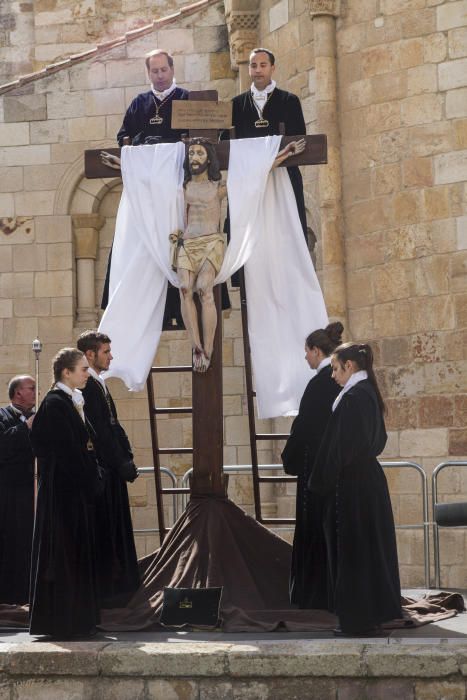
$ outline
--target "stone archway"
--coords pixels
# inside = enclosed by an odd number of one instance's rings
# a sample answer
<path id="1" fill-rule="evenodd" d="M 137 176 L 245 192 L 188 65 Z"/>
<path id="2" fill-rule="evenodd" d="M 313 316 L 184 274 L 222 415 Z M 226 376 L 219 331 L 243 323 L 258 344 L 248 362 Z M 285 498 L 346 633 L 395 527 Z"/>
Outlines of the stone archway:
<path id="1" fill-rule="evenodd" d="M 121 184 L 121 179 L 117 177 L 111 180 L 96 179 L 91 181 L 84 176 L 83 155 L 72 163 L 62 179 L 55 196 L 54 205 L 54 214 L 70 216 L 72 225 L 73 241 L 74 268 L 76 277 L 75 288 L 75 324 L 78 328 L 82 326 L 95 326 L 98 321 L 96 286 L 96 261 L 98 257 L 99 243 L 99 232 L 106 221 L 99 212 L 102 201 L 108 193 Z"/>

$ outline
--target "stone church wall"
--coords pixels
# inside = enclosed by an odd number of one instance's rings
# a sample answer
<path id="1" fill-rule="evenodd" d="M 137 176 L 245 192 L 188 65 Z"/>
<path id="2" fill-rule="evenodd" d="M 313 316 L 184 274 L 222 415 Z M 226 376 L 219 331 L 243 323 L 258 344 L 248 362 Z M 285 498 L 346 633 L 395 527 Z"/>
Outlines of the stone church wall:
<path id="1" fill-rule="evenodd" d="M 327 132 L 330 146 L 330 165 L 303 168 L 308 221 L 317 239 L 313 253 L 331 316 L 343 318 L 349 338 L 373 343 L 379 379 L 388 405 L 387 423 L 389 439 L 383 458 L 419 462 L 430 474 L 434 466 L 445 459 L 467 458 L 467 88 L 467 21 L 465 0 L 261 0 L 255 40 L 247 20 L 249 40 L 269 47 L 277 55 L 277 84 L 301 96 L 308 133 Z M 237 76 L 231 69 L 225 16 L 220 3 L 100 51 L 92 57 L 0 95 L 0 371 L 1 399 L 6 401 L 6 381 L 14 372 L 34 370 L 30 343 L 37 333 L 44 343 L 41 383 L 43 393 L 48 386 L 50 358 L 58 348 L 73 343 L 80 329 L 93 324 L 93 307 L 100 296 L 119 195 L 119 179 L 91 181 L 83 177 L 82 150 L 112 145 L 126 105 L 145 85 L 143 53 L 157 46 L 174 50 L 178 82 L 191 89 L 216 87 L 222 100 L 238 92 Z M 232 292 L 233 309 L 224 323 L 225 464 L 250 463 L 238 292 Z M 117 380 L 111 386 L 140 465 L 152 465 L 145 392 L 130 396 Z M 33 4 L 34 22 L 25 14 L 20 34 L 9 18 L 0 21 L 9 78 L 25 71 L 15 69 L 26 56 L 19 45 L 38 22 L 39 14 L 50 12 L 50 39 L 57 25 L 58 9 L 52 1 Z M 415 525 L 422 520 L 419 478 L 413 471 L 393 469 L 387 472 L 397 523 Z M 462 586 L 467 573 L 465 531 L 442 532 L 443 584 Z M 398 532 L 403 585 L 423 584 L 423 551 L 420 531 L 413 529 Z M 154 491 L 150 476 L 141 477 L 130 489 L 135 527 L 150 527 L 154 517 Z M 293 513 L 294 491 L 290 485 L 265 488 L 266 514 L 282 516 Z M 162 363 L 188 362 L 184 333 L 173 332 L 162 340 L 157 359 Z M 161 402 L 185 406 L 189 389 L 185 379 L 167 378 L 156 386 Z M 174 416 L 164 422 L 164 446 L 191 444 L 190 421 Z M 441 481 L 442 496 L 453 500 L 466 500 L 467 470 L 449 472 Z M 119 4 L 113 16 L 126 31 L 147 11 L 143 0 Z M 251 511 L 251 481 L 243 476 L 230 480 L 233 498 Z M 91 276 L 92 306 L 77 286 L 77 273 Z M 286 431 L 291 421 L 283 419 L 259 425 L 260 432 Z M 261 463 L 279 462 L 280 443 L 260 452 Z M 180 478 L 189 465 L 183 456 L 169 462 Z M 141 554 L 155 547 L 154 537 L 139 536 Z M 93 15 L 88 13 L 73 37 L 80 44 L 80 27 L 91 27 Z M 2 4 L 2 19 L 18 8 L 11 0 Z M 327 43 L 320 29 L 332 26 L 335 44 Z M 227 24 L 233 37 L 235 24 L 227 12 Z M 36 40 L 35 49 L 54 42 Z"/>
<path id="2" fill-rule="evenodd" d="M 97 56 L 60 69 L 0 95 L 0 248 L 0 401 L 7 402 L 6 382 L 14 373 L 35 371 L 31 342 L 38 334 L 44 346 L 41 358 L 41 395 L 46 392 L 51 383 L 50 362 L 57 349 L 74 344 L 81 329 L 97 326 L 99 304 L 121 189 L 120 180 L 89 180 L 84 177 L 84 149 L 113 146 L 126 107 L 136 94 L 148 88 L 143 55 L 154 47 L 162 47 L 174 52 L 177 82 L 188 89 L 215 88 L 224 101 L 235 95 L 235 75 L 231 70 L 226 27 L 221 5 L 206 3 L 207 7 L 196 14 L 158 26 L 140 37 L 106 48 Z M 244 401 L 243 356 L 238 291 L 233 291 L 233 308 L 224 324 L 225 464 L 250 463 Z M 146 392 L 130 394 L 119 380 L 111 380 L 111 389 L 117 401 L 119 413 L 133 445 L 138 466 L 152 466 Z M 135 529 L 155 527 L 155 495 L 152 475 L 142 475 L 130 488 Z M 190 384 L 186 377 L 169 375 L 158 380 L 155 387 L 159 405 L 189 405 Z M 160 446 L 191 446 L 191 419 L 176 415 L 160 420 Z M 188 364 L 191 355 L 184 332 L 164 333 L 156 362 Z M 236 501 L 251 509 L 251 486 L 248 477 L 232 478 L 231 489 Z M 191 460 L 184 455 L 161 461 L 181 479 Z M 139 553 L 155 550 L 158 538 L 149 534 L 137 536 Z M 270 462 L 270 452 L 260 451 L 262 462 Z M 168 500 L 169 523 L 173 514 Z"/>
<path id="3" fill-rule="evenodd" d="M 382 458 L 419 462 L 429 474 L 440 461 L 467 459 L 467 439 L 467 2 L 458 0 L 349 0 L 342 2 L 287 0 L 262 0 L 260 18 L 260 43 L 276 51 L 278 84 L 301 95 L 309 133 L 332 128 L 331 120 L 316 122 L 316 62 L 314 56 L 315 39 L 309 9 L 335 16 L 338 122 L 341 145 L 341 182 L 345 265 L 345 285 L 347 337 L 374 345 L 378 375 L 387 402 L 389 442 Z M 413 525 L 422 521 L 419 477 L 414 471 L 392 469 L 387 472 L 397 523 Z M 443 531 L 441 538 L 444 585 L 461 585 L 467 575 L 465 531 Z M 405 530 L 397 533 L 404 584 L 419 584 L 423 574 L 423 550 L 420 530 Z M 439 482 L 443 498 L 464 501 L 467 494 L 467 470 L 459 469 L 445 473 Z M 283 489 L 278 503 L 281 515 L 292 511 L 292 489 Z M 323 264 L 323 241 L 318 222 L 318 270 L 325 281 L 328 269 Z M 307 175 L 308 198 L 320 202 L 319 187 L 314 195 L 312 175 Z M 325 292 L 328 308 L 334 304 L 333 292 Z"/>

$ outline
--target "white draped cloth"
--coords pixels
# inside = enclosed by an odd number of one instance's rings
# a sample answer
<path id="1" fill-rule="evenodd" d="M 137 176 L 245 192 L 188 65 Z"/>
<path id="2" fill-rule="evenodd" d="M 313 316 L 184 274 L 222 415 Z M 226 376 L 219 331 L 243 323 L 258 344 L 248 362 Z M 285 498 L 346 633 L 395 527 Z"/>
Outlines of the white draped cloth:
<path id="1" fill-rule="evenodd" d="M 302 394 L 311 375 L 304 357 L 305 337 L 315 329 L 325 327 L 328 321 L 321 289 L 305 243 L 292 188 L 285 167 L 270 171 L 279 148 L 281 136 L 268 137 L 231 141 L 227 185 L 230 214 L 231 239 L 216 284 L 226 280 L 240 267 L 245 266 L 250 344 L 259 418 L 265 418 L 292 414 L 297 411 Z M 124 187 L 117 217 L 110 278 L 109 303 L 98 329 L 111 337 L 113 360 L 110 370 L 104 376 L 119 376 L 131 390 L 143 390 L 160 338 L 168 281 L 179 287 L 178 278 L 170 266 L 169 234 L 183 227 L 184 202 L 183 187 L 183 163 L 185 147 L 182 143 L 123 147 L 121 168 Z"/>

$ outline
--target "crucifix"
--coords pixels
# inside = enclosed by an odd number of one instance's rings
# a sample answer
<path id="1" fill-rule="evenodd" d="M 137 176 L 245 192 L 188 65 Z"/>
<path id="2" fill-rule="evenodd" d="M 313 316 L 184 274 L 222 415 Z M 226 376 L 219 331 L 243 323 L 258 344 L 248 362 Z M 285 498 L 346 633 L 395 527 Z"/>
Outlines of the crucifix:
<path id="1" fill-rule="evenodd" d="M 193 478 L 191 484 L 191 495 L 196 496 L 226 497 L 227 493 L 226 479 L 223 470 L 223 408 L 222 385 L 222 323 L 217 323 L 212 347 L 208 346 L 208 362 L 199 357 L 204 349 L 203 328 L 201 328 L 199 353 L 194 352 L 194 368 L 202 371 L 193 371 Z M 200 111 L 203 115 L 197 124 L 193 113 L 177 115 L 178 106 L 183 111 L 190 111 L 189 101 L 174 102 L 174 110 L 172 121 L 172 128 L 189 129 L 189 138 L 201 136 L 210 141 L 219 161 L 219 169 L 227 169 L 229 158 L 229 141 L 218 142 L 218 129 L 231 127 L 231 116 L 224 114 L 220 121 L 207 118 L 210 102 L 218 97 L 214 90 L 203 93 L 190 93 L 190 98 L 200 103 L 206 100 Z M 326 163 L 326 137 L 321 135 L 315 136 L 297 136 L 283 137 L 277 165 L 298 165 Z M 87 177 L 104 177 L 115 176 L 115 165 L 120 149 L 110 149 L 106 152 L 110 158 L 102 158 L 102 151 L 86 151 L 85 158 Z M 220 286 L 214 289 L 217 318 L 220 319 Z M 179 276 L 182 286 L 186 286 L 186 276 L 184 270 Z M 302 142 L 301 150 L 288 144 Z M 220 103 L 212 102 L 212 110 L 217 110 Z M 199 140 L 200 151 L 208 152 Z M 196 178 L 196 168 L 192 168 L 192 175 Z M 205 128 L 214 124 L 214 130 Z M 204 330 L 210 331 L 205 324 Z"/>

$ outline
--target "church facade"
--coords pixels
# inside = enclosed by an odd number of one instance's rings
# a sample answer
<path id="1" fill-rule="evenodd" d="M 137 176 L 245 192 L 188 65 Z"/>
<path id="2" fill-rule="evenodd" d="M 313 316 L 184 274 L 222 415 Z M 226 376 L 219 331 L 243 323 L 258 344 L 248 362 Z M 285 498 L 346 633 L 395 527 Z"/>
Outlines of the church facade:
<path id="1" fill-rule="evenodd" d="M 73 344 L 81 329 L 95 326 L 121 188 L 121 179 L 89 180 L 84 176 L 83 150 L 113 146 L 127 104 L 146 87 L 144 53 L 157 47 L 174 53 L 177 82 L 188 89 L 216 88 L 223 101 L 248 87 L 247 63 L 251 48 L 262 44 L 277 54 L 276 82 L 301 97 L 308 133 L 328 134 L 329 165 L 303 168 L 308 222 L 314 234 L 311 246 L 330 317 L 343 320 L 347 338 L 369 342 L 375 347 L 379 379 L 387 402 L 389 440 L 384 459 L 416 461 L 430 474 L 438 462 L 467 459 L 467 2 L 463 0 L 273 0 L 205 0 L 190 5 L 142 0 L 82 1 L 35 0 L 32 4 L 5 0 L 0 17 L 2 73 L 0 84 L 0 398 L 6 403 L 6 383 L 13 374 L 35 369 L 31 341 L 38 335 L 45 346 L 41 358 L 41 393 L 50 385 L 50 359 L 59 348 Z M 238 292 L 232 292 L 233 308 L 224 322 L 225 465 L 250 463 Z M 130 395 L 119 381 L 111 385 L 140 466 L 152 464 L 146 393 Z M 419 476 L 409 470 L 390 469 L 388 476 L 397 523 L 413 525 L 422 522 Z M 421 530 L 398 531 L 403 585 L 423 584 Z M 467 573 L 464 532 L 446 533 L 442 552 L 444 585 L 461 586 Z M 143 476 L 131 488 L 134 526 L 146 529 L 154 520 L 155 495 L 151 476 Z M 165 333 L 157 357 L 158 363 L 187 363 L 190 351 L 183 332 Z M 191 421 L 174 415 L 161 421 L 161 445 L 191 445 Z M 187 379 L 168 375 L 155 386 L 161 405 L 186 405 Z M 292 513 L 294 497 L 288 485 L 264 489 L 265 513 L 280 516 Z M 466 500 L 467 471 L 458 470 L 441 482 L 442 493 L 453 500 Z M 231 497 L 251 510 L 252 496 L 249 476 L 231 478 Z M 261 463 L 278 463 L 280 443 L 260 450 Z M 281 418 L 259 427 L 262 432 L 284 432 L 290 421 Z M 188 465 L 183 455 L 163 463 L 181 477 Z M 158 538 L 147 534 L 139 537 L 141 554 L 156 548 Z"/>

